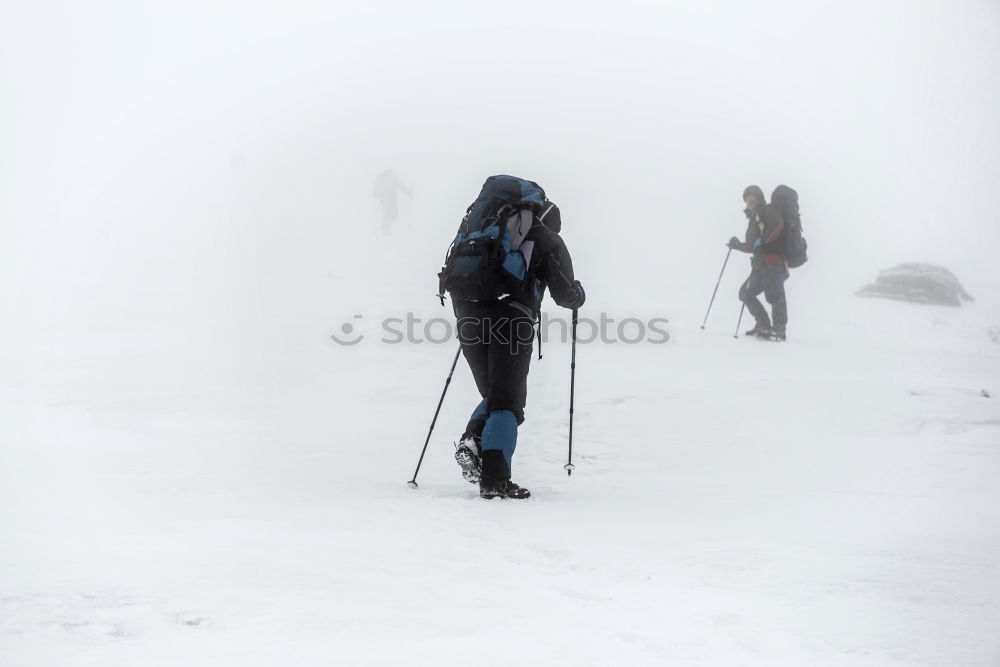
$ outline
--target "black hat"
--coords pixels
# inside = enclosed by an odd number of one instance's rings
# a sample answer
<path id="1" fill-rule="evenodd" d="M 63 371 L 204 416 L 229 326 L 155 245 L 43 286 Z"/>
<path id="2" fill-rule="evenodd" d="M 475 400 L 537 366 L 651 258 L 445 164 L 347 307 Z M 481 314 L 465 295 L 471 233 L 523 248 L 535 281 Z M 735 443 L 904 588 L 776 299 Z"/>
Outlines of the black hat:
<path id="1" fill-rule="evenodd" d="M 751 195 L 755 196 L 760 204 L 766 203 L 763 191 L 759 186 L 755 185 L 747 186 L 743 192 L 742 198 L 745 200 L 747 196 Z"/>

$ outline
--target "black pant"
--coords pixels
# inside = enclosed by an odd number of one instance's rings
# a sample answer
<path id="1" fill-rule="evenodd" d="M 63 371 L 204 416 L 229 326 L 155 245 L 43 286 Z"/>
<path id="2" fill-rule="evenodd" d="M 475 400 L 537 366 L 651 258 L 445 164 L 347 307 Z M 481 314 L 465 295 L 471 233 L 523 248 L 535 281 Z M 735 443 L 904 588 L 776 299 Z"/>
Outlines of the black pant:
<path id="1" fill-rule="evenodd" d="M 498 410 L 511 410 L 519 423 L 523 423 L 527 392 L 527 383 L 534 331 L 532 320 L 521 311 L 502 301 L 460 302 L 455 304 L 459 340 L 465 357 L 473 374 L 478 390 L 487 403 L 485 414 Z M 481 431 L 482 426 L 470 423 L 470 432 Z"/>
<path id="2" fill-rule="evenodd" d="M 772 305 L 773 316 L 773 324 L 783 330 L 787 323 L 787 307 L 784 286 L 784 282 L 788 277 L 788 272 L 784 264 L 774 265 L 766 265 L 753 269 L 750 276 L 742 285 L 739 292 L 739 299 L 744 302 L 756 321 L 758 325 L 770 327 L 771 321 L 766 310 L 757 297 L 763 292 L 768 303 Z"/>

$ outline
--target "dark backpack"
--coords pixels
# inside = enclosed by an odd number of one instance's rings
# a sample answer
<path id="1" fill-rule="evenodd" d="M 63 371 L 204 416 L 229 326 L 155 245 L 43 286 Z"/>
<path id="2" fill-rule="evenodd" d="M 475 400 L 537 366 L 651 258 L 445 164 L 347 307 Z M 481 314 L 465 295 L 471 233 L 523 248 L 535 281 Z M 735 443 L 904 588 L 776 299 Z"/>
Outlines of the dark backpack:
<path id="1" fill-rule="evenodd" d="M 808 260 L 807 253 L 807 243 L 802 234 L 802 229 L 797 192 L 788 186 L 779 185 L 771 195 L 771 205 L 780 214 L 785 226 L 782 236 L 784 240 L 784 252 L 782 253 L 787 264 L 791 268 L 796 268 L 802 265 Z"/>
<path id="2" fill-rule="evenodd" d="M 443 302 L 446 290 L 455 300 L 488 300 L 523 290 L 533 243 L 524 240 L 537 214 L 543 210 L 546 200 L 544 190 L 535 183 L 511 176 L 499 175 L 487 178 L 478 197 L 468 208 L 457 233 L 447 252 L 444 265 L 439 275 L 439 296 Z"/>

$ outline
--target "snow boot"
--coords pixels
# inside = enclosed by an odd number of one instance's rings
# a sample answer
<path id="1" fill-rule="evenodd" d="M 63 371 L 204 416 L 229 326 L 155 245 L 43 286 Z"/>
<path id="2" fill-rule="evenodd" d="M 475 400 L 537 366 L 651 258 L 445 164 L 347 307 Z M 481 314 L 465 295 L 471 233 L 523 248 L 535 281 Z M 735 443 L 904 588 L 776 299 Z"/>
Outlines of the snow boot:
<path id="1" fill-rule="evenodd" d="M 757 333 L 757 339 L 763 340 L 781 342 L 786 341 L 786 335 L 784 327 L 780 327 L 774 326 Z"/>
<path id="2" fill-rule="evenodd" d="M 480 481 L 480 496 L 485 499 L 499 498 L 504 499 L 525 499 L 530 497 L 530 492 L 511 481 L 505 458 L 501 450 L 487 450 L 482 453 L 482 467 Z"/>
<path id="3" fill-rule="evenodd" d="M 772 339 L 780 341 L 786 340 L 786 327 L 788 319 L 787 304 L 787 300 L 783 297 L 772 304 L 772 318 L 773 322 L 772 333 Z"/>
<path id="4" fill-rule="evenodd" d="M 482 469 L 482 465 L 480 455 L 480 444 L 481 438 L 471 433 L 465 432 L 456 445 L 455 458 L 461 469 L 463 478 L 470 483 L 475 484 L 479 483 Z"/>
<path id="5" fill-rule="evenodd" d="M 744 335 L 749 336 L 756 336 L 760 337 L 762 333 L 767 332 L 770 328 L 770 323 L 766 321 L 762 322 L 758 321 L 753 328 L 744 332 Z"/>

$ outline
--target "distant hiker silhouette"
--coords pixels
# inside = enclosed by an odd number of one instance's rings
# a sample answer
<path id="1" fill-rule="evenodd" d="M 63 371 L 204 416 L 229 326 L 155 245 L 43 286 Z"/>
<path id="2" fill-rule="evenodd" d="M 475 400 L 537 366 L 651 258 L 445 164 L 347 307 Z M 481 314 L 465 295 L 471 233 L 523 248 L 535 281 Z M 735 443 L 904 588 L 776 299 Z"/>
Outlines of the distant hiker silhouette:
<path id="1" fill-rule="evenodd" d="M 374 184 L 374 197 L 379 200 L 382 208 L 382 224 L 384 233 L 388 234 L 392 223 L 399 217 L 398 192 L 403 191 L 407 196 L 412 198 L 412 193 L 396 176 L 391 169 L 386 169 L 377 175 Z"/>

